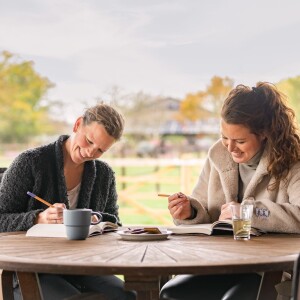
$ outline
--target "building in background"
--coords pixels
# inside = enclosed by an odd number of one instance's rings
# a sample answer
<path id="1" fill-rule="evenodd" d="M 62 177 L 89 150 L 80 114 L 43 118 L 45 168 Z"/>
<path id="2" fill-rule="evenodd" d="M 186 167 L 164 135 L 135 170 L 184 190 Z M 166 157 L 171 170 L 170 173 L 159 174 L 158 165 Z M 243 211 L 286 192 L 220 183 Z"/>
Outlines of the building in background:
<path id="1" fill-rule="evenodd" d="M 219 136 L 219 119 L 214 118 L 210 118 L 194 121 L 178 121 L 178 115 L 180 111 L 180 100 L 168 97 L 166 98 L 161 97 L 148 102 L 139 108 L 137 113 L 131 112 L 125 115 L 126 120 L 125 135 L 135 142 L 132 145 L 137 156 L 142 157 L 156 157 L 168 155 L 179 155 L 188 152 L 193 152 L 206 151 Z"/>

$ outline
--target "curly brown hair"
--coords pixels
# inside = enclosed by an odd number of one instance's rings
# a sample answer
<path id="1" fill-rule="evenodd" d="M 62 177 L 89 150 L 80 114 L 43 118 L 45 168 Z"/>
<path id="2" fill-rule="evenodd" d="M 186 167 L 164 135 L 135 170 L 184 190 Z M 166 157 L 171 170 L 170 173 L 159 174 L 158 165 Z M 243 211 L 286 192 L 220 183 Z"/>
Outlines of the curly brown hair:
<path id="1" fill-rule="evenodd" d="M 115 140 L 119 140 L 123 134 L 124 126 L 124 120 L 121 114 L 115 109 L 111 106 L 107 104 L 103 103 L 98 104 L 89 108 L 84 112 L 83 117 L 84 125 L 91 124 L 89 123 L 96 122 L 99 124 L 103 125 L 109 135 L 113 137 Z"/>
<path id="2" fill-rule="evenodd" d="M 268 171 L 269 175 L 275 178 L 275 182 L 268 187 L 272 189 L 278 188 L 281 180 L 285 180 L 292 165 L 296 162 L 300 160 L 300 141 L 299 134 L 294 112 L 291 108 L 287 106 L 287 99 L 285 95 L 278 91 L 274 85 L 267 82 L 258 82 L 256 87 L 251 88 L 244 85 L 239 85 L 230 92 L 223 104 L 221 115 L 222 119 L 227 123 L 232 124 L 240 124 L 250 129 L 251 132 L 258 135 L 261 134 L 265 135 L 267 139 L 267 150 L 269 153 L 269 158 Z"/>

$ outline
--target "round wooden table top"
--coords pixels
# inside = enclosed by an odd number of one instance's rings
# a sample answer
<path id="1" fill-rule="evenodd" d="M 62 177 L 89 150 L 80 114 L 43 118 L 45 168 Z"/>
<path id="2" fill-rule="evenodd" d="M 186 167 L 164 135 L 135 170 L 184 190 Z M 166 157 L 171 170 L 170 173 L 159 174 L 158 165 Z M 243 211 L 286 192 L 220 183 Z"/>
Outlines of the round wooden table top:
<path id="1" fill-rule="evenodd" d="M 247 241 L 235 241 L 232 236 L 176 235 L 171 235 L 168 239 L 159 241 L 123 241 L 118 234 L 114 232 L 92 237 L 82 241 L 71 241 L 64 238 L 54 238 L 26 237 L 24 233 L 18 234 L 0 234 L 0 269 L 27 272 L 38 272 L 64 274 L 118 274 L 143 276 L 144 275 L 161 275 L 190 273 L 191 274 L 213 274 L 289 270 L 293 268 L 293 264 L 300 250 L 300 235 L 278 234 L 268 234 L 258 237 L 252 237 Z"/>

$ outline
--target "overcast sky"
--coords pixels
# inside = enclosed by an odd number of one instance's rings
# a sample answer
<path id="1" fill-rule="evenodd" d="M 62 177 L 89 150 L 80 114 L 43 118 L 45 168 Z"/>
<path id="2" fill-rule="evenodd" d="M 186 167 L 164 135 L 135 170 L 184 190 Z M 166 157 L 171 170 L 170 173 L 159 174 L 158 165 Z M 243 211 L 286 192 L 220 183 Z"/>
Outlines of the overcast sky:
<path id="1" fill-rule="evenodd" d="M 42 75 L 47 77 L 56 85 L 49 94 L 50 98 L 71 102 L 86 101 L 100 96 L 114 85 L 121 87 L 125 92 L 137 92 L 142 90 L 146 93 L 182 98 L 185 94 L 203 89 L 214 75 L 229 76 L 239 83 L 252 85 L 259 80 L 275 82 L 284 78 L 300 75 L 300 1 L 294 0 L 139 0 L 0 0 L 0 50 L 7 50 L 19 55 L 21 59 L 34 61 L 36 70 Z"/>

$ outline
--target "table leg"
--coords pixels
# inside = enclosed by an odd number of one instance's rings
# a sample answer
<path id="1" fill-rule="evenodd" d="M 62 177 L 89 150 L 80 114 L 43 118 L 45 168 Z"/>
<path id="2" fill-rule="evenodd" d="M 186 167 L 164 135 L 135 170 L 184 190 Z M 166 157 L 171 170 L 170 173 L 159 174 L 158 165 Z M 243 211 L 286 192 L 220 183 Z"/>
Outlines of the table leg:
<path id="1" fill-rule="evenodd" d="M 0 272 L 0 300 L 12 300 L 14 299 L 13 294 L 13 272 L 9 271 L 6 271 L 1 269 Z"/>
<path id="2" fill-rule="evenodd" d="M 159 289 L 160 290 L 168 281 L 172 279 L 173 276 L 171 275 L 167 275 L 163 276 L 160 276 Z"/>
<path id="3" fill-rule="evenodd" d="M 124 275 L 125 281 L 125 290 L 133 290 L 137 292 L 137 300 L 159 300 L 159 289 L 160 277 L 158 276 L 149 277 L 143 276 L 128 276 Z"/>
<path id="4" fill-rule="evenodd" d="M 282 271 L 276 271 L 272 272 L 265 272 L 263 275 L 258 294 L 257 299 L 258 300 L 266 300 L 264 299 L 272 300 L 276 300 L 277 298 L 277 292 L 275 288 L 275 285 L 281 282 L 282 277 L 283 273 Z"/>
<path id="5" fill-rule="evenodd" d="M 24 272 L 17 272 L 17 276 L 19 281 L 19 284 L 23 300 L 43 300 L 40 287 L 39 282 L 38 276 L 36 273 Z"/>

